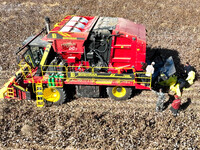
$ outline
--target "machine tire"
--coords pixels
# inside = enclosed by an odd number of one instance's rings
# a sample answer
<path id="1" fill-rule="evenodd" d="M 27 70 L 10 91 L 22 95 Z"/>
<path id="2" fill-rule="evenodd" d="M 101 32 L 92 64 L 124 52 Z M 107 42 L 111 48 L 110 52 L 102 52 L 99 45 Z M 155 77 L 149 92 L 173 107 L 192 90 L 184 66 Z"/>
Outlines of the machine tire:
<path id="1" fill-rule="evenodd" d="M 64 103 L 67 97 L 66 91 L 62 88 L 50 87 L 46 88 L 45 88 L 43 92 L 44 99 L 48 104 L 49 102 L 56 105 L 60 105 Z"/>
<path id="2" fill-rule="evenodd" d="M 118 101 L 127 100 L 129 97 L 130 99 L 130 97 L 132 93 L 132 88 L 128 87 L 118 86 L 114 86 L 116 87 L 107 87 L 107 93 L 109 97 L 113 99 Z"/>

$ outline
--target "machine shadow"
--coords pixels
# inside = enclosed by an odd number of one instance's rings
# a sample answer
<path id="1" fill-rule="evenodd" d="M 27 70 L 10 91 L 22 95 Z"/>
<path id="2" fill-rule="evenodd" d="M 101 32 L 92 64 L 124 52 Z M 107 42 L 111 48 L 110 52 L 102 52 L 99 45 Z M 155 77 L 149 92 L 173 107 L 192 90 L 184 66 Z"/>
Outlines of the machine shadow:
<path id="1" fill-rule="evenodd" d="M 165 102 L 163 106 L 164 106 L 163 110 L 167 109 L 168 107 L 173 101 L 175 99 L 173 95 L 168 94 L 169 96 L 169 97 L 168 101 Z"/>
<path id="2" fill-rule="evenodd" d="M 164 48 L 159 48 L 161 47 L 156 48 L 152 48 L 147 46 L 146 52 L 146 56 L 147 62 L 158 61 L 167 61 L 165 60 L 171 56 L 172 56 L 175 66 L 176 70 L 176 75 L 182 76 L 180 75 L 184 74 L 184 64 L 182 64 L 180 59 L 179 52 L 177 50 Z"/>

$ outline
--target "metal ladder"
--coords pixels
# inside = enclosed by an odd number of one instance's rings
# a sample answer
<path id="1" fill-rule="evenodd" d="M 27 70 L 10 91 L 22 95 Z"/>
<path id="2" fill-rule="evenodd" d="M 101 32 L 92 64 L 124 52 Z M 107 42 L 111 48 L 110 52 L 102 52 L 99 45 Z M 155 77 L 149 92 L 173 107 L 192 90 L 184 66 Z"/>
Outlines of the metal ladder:
<path id="1" fill-rule="evenodd" d="M 43 107 L 44 105 L 43 91 L 43 87 L 42 83 L 36 83 L 36 101 L 37 107 Z"/>
<path id="2" fill-rule="evenodd" d="M 13 98 L 14 96 L 14 89 L 12 88 L 7 88 L 7 93 L 8 97 Z"/>
<path id="3" fill-rule="evenodd" d="M 28 78 L 32 78 L 32 70 L 30 66 L 26 63 L 24 59 L 22 59 L 18 65 L 20 67 L 21 71 L 22 74 L 24 79 Z"/>

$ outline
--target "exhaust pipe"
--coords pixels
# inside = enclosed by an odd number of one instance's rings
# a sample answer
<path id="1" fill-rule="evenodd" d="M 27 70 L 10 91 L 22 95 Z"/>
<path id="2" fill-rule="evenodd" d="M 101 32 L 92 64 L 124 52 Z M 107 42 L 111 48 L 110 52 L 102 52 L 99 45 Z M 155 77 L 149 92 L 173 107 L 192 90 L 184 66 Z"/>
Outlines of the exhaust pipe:
<path id="1" fill-rule="evenodd" d="M 45 17 L 45 22 L 46 30 L 46 34 L 48 34 L 50 30 L 50 18 L 49 17 Z"/>

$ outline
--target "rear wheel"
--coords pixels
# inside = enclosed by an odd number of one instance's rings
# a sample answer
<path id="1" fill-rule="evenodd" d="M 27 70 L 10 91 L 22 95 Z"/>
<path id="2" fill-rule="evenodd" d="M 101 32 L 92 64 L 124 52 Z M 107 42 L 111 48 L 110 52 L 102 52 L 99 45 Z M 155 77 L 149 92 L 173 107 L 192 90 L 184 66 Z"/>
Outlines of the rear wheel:
<path id="1" fill-rule="evenodd" d="M 129 87 L 117 86 L 113 87 L 107 87 L 107 93 L 109 97 L 115 100 L 120 100 L 118 101 L 123 100 L 128 100 L 126 99 L 130 98 L 132 91 L 133 90 Z"/>
<path id="2" fill-rule="evenodd" d="M 57 105 L 62 104 L 65 102 L 67 95 L 66 97 L 66 93 L 64 89 L 62 88 L 48 87 L 49 88 L 45 88 L 43 92 L 43 96 L 46 101 L 48 102 L 52 102 L 52 103 Z"/>

